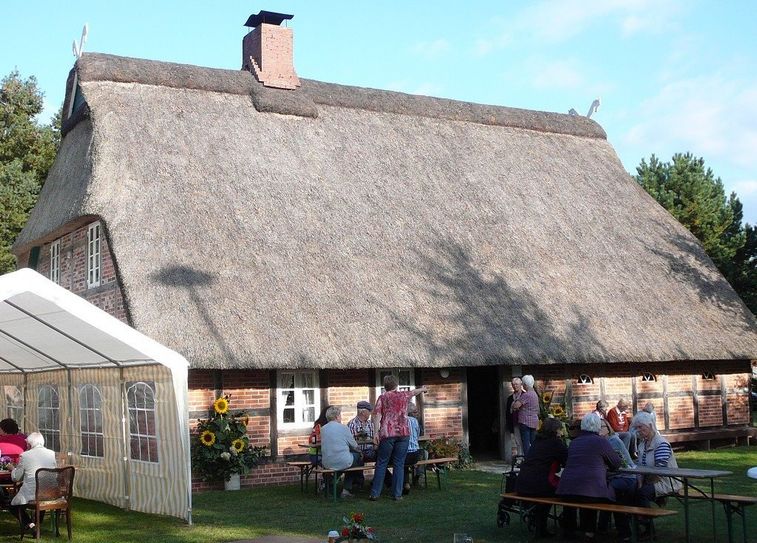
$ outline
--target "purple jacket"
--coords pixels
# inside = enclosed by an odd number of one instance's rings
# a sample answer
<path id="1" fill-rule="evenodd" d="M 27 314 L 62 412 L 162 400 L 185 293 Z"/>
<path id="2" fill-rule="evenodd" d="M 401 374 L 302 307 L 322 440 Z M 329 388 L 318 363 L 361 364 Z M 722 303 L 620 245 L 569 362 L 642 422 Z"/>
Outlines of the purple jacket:
<path id="1" fill-rule="evenodd" d="M 608 485 L 607 478 L 608 469 L 617 470 L 621 464 L 620 457 L 606 438 L 591 432 L 582 431 L 578 437 L 571 441 L 568 451 L 567 461 L 556 492 L 557 495 L 570 495 L 600 498 L 614 500 L 615 496 L 612 488 Z"/>

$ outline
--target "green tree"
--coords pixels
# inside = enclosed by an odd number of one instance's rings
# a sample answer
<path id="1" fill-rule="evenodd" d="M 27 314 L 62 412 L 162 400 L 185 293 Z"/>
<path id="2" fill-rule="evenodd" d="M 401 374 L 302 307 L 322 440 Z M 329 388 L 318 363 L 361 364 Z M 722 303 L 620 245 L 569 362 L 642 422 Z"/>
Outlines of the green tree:
<path id="1" fill-rule="evenodd" d="M 703 159 L 688 153 L 674 155 L 671 162 L 662 162 L 653 154 L 648 162 L 643 158 L 637 169 L 636 181 L 681 223 L 697 237 L 712 260 L 754 314 L 757 307 L 757 232 L 749 225 L 742 225 L 743 206 L 734 192 L 727 197 L 721 179 L 715 176 L 710 168 L 706 168 Z"/>
<path id="2" fill-rule="evenodd" d="M 13 71 L 0 82 L 0 274 L 15 269 L 15 260 L 9 249 L 28 218 L 29 212 L 36 202 L 41 187 L 54 160 L 60 140 L 60 114 L 48 125 L 38 125 L 36 118 L 43 110 L 43 94 L 39 89 L 35 78 L 22 79 L 18 71 Z"/>

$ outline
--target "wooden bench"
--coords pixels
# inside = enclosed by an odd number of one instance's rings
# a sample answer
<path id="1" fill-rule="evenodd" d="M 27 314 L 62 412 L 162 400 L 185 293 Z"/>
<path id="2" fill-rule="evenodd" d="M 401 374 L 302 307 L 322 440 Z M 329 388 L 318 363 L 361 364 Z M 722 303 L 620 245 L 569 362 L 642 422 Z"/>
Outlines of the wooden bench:
<path id="1" fill-rule="evenodd" d="M 434 468 L 443 468 L 450 464 L 458 461 L 458 459 L 454 457 L 447 457 L 445 458 L 440 458 L 420 460 L 414 464 L 406 465 L 407 468 L 412 469 L 418 466 L 423 468 L 424 488 L 427 488 L 427 471 L 429 467 Z M 442 474 L 446 475 L 446 469 L 435 469 L 439 491 L 442 489 Z"/>
<path id="2" fill-rule="evenodd" d="M 291 461 L 287 462 L 287 466 L 297 467 L 300 472 L 300 480 L 301 492 L 304 492 L 308 488 L 309 477 L 311 473 L 316 466 L 309 461 Z M 316 489 L 317 487 L 317 479 L 316 481 Z"/>
<path id="3" fill-rule="evenodd" d="M 632 516 L 631 529 L 631 537 L 633 542 L 636 542 L 638 537 L 638 517 L 655 518 L 673 515 L 677 514 L 677 511 L 663 509 L 629 506 L 612 503 L 579 503 L 563 500 L 557 497 L 541 497 L 523 496 L 511 491 L 510 493 L 503 493 L 501 497 L 517 501 L 554 506 L 571 507 L 577 509 L 585 509 L 615 513 L 627 514 Z"/>
<path id="4" fill-rule="evenodd" d="M 324 489 L 325 496 L 328 497 L 330 485 L 332 488 L 334 501 L 336 501 L 337 495 L 337 484 L 339 477 L 343 474 L 350 472 L 363 472 L 373 470 L 375 469 L 375 462 L 369 462 L 362 466 L 356 466 L 340 470 L 329 469 L 321 467 L 317 467 L 310 471 L 316 475 L 316 482 L 318 475 L 321 475 L 326 482 L 326 476 L 331 476 L 331 485 L 325 484 Z"/>
<path id="5" fill-rule="evenodd" d="M 727 520 L 728 538 L 729 542 L 733 542 L 733 533 L 732 520 L 734 514 L 742 516 L 742 530 L 744 543 L 747 543 L 747 529 L 745 509 L 746 507 L 757 504 L 757 497 L 725 494 L 692 493 L 690 492 L 687 498 L 698 500 L 710 500 L 718 502 L 723 505 Z M 684 498 L 683 494 L 679 493 L 673 496 L 679 499 Z"/>

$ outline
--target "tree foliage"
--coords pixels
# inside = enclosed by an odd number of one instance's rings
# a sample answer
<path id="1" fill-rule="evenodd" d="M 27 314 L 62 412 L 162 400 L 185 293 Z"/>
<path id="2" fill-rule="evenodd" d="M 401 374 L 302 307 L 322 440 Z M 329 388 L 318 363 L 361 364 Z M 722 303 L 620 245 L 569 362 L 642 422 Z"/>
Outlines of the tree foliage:
<path id="1" fill-rule="evenodd" d="M 662 162 L 653 154 L 648 162 L 643 158 L 637 169 L 636 181 L 681 223 L 697 237 L 712 260 L 754 314 L 757 309 L 757 232 L 750 224 L 742 225 L 743 206 L 734 192 L 727 197 L 722 182 L 710 169 L 705 167 L 704 160 L 688 153 L 674 155 L 671 162 Z"/>
<path id="2" fill-rule="evenodd" d="M 39 89 L 35 78 L 22 79 L 18 71 L 13 71 L 0 82 L 0 274 L 15 269 L 15 260 L 10 249 L 16 237 L 27 220 L 29 212 L 36 202 L 40 190 L 55 157 L 60 139 L 60 113 L 51 124 L 42 126 L 37 123 L 36 119 L 43 109 L 43 94 Z"/>

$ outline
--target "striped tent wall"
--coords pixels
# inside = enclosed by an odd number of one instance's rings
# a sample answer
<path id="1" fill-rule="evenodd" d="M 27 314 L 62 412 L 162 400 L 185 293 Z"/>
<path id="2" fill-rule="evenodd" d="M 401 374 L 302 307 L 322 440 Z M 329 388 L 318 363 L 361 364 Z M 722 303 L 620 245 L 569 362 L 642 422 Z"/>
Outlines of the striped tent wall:
<path id="1" fill-rule="evenodd" d="M 186 462 L 183 452 L 183 436 L 179 435 L 182 425 L 178 419 L 177 402 L 175 395 L 171 372 L 167 367 L 159 365 L 125 368 L 124 375 L 126 382 L 149 382 L 155 385 L 156 425 L 158 463 L 130 460 L 130 476 L 131 508 L 139 511 L 176 516 L 186 518 L 189 505 L 189 497 L 183 479 Z"/>
<path id="2" fill-rule="evenodd" d="M 18 386 L 25 390 L 25 423 L 20 425 L 25 433 L 39 430 L 38 404 L 40 388 L 48 384 L 56 388 L 59 400 L 60 450 L 56 456 L 59 465 L 74 465 L 76 469 L 74 495 L 139 511 L 187 518 L 189 507 L 188 491 L 182 484 L 185 462 L 182 444 L 181 427 L 171 371 L 162 364 L 120 368 L 72 369 L 69 376 L 67 371 L 53 371 L 26 374 L 26 385 L 21 374 L 4 374 L 0 376 L 0 386 Z M 140 382 L 148 384 L 154 391 L 158 462 L 131 460 L 128 447 L 128 417 L 126 424 L 126 439 L 121 421 L 127 410 L 123 404 L 122 379 L 125 384 Z M 100 394 L 103 426 L 103 458 L 82 455 L 80 395 L 83 386 L 88 384 L 96 387 Z M 7 414 L 7 396 L 2 393 L 2 406 Z M 71 386 L 69 399 L 69 377 Z"/>
<path id="3" fill-rule="evenodd" d="M 126 497 L 127 493 L 124 460 L 124 438 L 121 420 L 123 411 L 121 386 L 119 370 L 111 368 L 72 370 L 72 381 L 74 409 L 72 413 L 74 433 L 67 440 L 70 452 L 70 463 L 77 468 L 74 491 L 76 495 L 126 508 L 130 505 Z M 82 455 L 82 444 L 81 431 L 82 425 L 80 405 L 82 388 L 86 385 L 94 385 L 101 395 L 101 403 L 103 442 L 103 457 Z"/>

